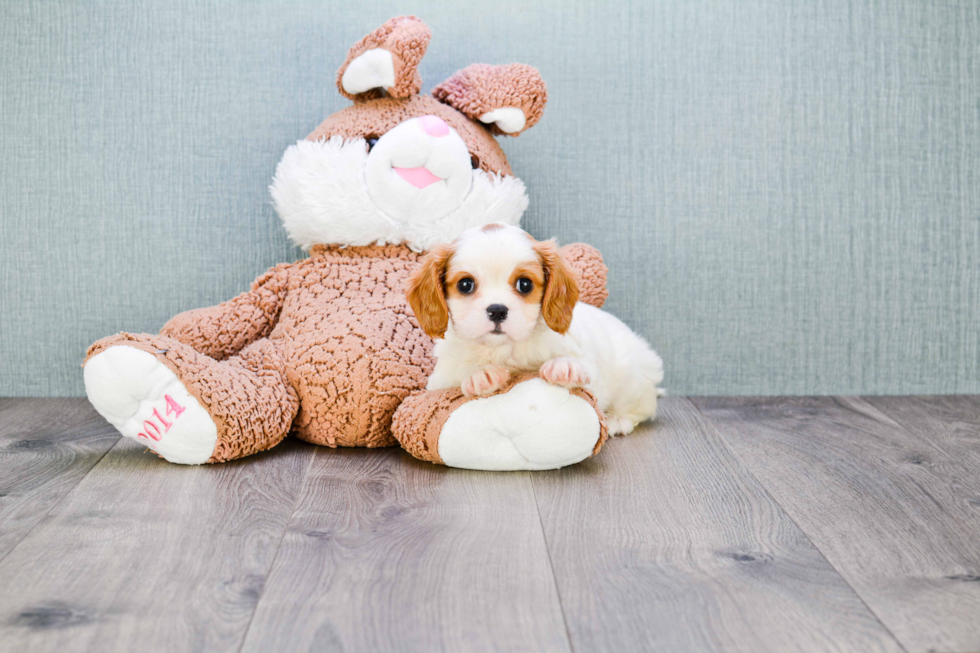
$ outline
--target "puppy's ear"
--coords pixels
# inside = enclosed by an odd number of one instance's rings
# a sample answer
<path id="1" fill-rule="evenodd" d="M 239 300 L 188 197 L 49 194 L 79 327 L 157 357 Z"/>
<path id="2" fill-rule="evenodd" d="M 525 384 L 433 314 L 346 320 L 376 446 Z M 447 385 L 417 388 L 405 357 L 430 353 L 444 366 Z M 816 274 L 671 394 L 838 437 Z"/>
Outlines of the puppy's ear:
<path id="1" fill-rule="evenodd" d="M 579 296 L 579 288 L 574 271 L 561 255 L 554 239 L 536 243 L 534 247 L 545 273 L 545 288 L 542 300 L 542 315 L 548 327 L 557 332 L 563 334 L 569 329 L 572 320 L 574 308 Z"/>
<path id="2" fill-rule="evenodd" d="M 444 278 L 454 251 L 451 246 L 442 244 L 435 247 L 423 257 L 421 266 L 409 278 L 406 292 L 407 298 L 422 329 L 433 338 L 442 338 L 448 326 L 449 312 L 444 290 Z"/>

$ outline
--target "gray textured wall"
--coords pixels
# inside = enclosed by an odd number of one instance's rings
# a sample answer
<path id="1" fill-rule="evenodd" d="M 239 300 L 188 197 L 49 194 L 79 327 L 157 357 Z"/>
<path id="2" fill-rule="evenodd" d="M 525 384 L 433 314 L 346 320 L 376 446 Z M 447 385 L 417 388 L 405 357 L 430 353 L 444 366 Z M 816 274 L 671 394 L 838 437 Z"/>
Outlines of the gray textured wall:
<path id="1" fill-rule="evenodd" d="M 980 393 L 980 2 L 803 0 L 662 0 L 633 3 L 505 0 L 469 5 L 457 1 L 352 3 L 180 2 L 6 2 L 0 12 L 0 395 L 81 395 L 80 361 L 89 342 L 116 331 L 155 331 L 175 312 L 228 299 L 274 262 L 295 259 L 265 190 L 283 149 L 347 103 L 334 90 L 334 73 L 351 44 L 390 16 L 412 12 L 427 20 L 435 36 L 421 68 L 426 90 L 468 63 L 522 61 L 540 67 L 552 95 L 542 123 L 504 148 L 532 194 L 525 225 L 536 235 L 591 242 L 603 251 L 611 268 L 609 309 L 646 335 L 667 361 L 667 387 L 674 394 L 917 393 Z"/>

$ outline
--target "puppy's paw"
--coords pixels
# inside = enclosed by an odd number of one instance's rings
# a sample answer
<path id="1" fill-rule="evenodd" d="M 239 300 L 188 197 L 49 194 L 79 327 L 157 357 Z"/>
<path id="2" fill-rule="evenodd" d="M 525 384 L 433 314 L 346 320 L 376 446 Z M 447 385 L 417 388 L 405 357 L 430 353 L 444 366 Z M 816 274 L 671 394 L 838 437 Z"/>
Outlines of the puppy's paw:
<path id="1" fill-rule="evenodd" d="M 623 417 L 607 416 L 607 427 L 609 436 L 616 436 L 628 434 L 632 432 L 636 425 L 631 418 Z"/>
<path id="2" fill-rule="evenodd" d="M 578 359 L 563 357 L 559 357 L 545 362 L 539 370 L 540 376 L 551 384 L 567 388 L 586 387 L 590 382 L 589 373 Z"/>
<path id="3" fill-rule="evenodd" d="M 461 386 L 463 394 L 468 397 L 488 395 L 494 392 L 504 385 L 509 380 L 510 372 L 505 368 L 494 365 L 487 365 L 464 381 Z"/>

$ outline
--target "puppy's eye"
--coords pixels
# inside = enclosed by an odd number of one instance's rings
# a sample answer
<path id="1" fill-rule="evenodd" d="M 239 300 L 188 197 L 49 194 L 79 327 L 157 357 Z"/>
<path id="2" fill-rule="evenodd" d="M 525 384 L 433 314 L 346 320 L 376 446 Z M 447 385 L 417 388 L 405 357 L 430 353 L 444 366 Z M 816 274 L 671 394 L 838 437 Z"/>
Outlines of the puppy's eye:
<path id="1" fill-rule="evenodd" d="M 525 277 L 521 277 L 516 282 L 515 286 L 518 292 L 525 295 L 529 293 L 533 290 L 534 286 L 533 282 L 529 279 Z"/>
<path id="2" fill-rule="evenodd" d="M 469 278 L 465 278 L 458 281 L 457 285 L 457 289 L 460 293 L 465 295 L 469 294 L 473 291 L 475 287 L 475 283 L 473 279 Z"/>
<path id="3" fill-rule="evenodd" d="M 477 169 L 481 166 L 480 165 L 479 161 L 476 156 L 471 156 L 471 166 L 473 170 Z"/>
<path id="4" fill-rule="evenodd" d="M 374 137 L 370 137 L 366 139 L 367 147 L 367 151 L 370 152 L 377 143 L 379 139 Z"/>

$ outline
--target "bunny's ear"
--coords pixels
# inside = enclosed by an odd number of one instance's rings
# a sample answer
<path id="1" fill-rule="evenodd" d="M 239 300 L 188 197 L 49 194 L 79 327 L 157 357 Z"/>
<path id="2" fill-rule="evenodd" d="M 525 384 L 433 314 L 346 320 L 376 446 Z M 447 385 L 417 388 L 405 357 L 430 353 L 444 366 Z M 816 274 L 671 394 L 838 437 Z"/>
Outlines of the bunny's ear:
<path id="1" fill-rule="evenodd" d="M 349 51 L 347 59 L 338 71 L 337 84 L 341 94 L 352 100 L 365 100 L 383 97 L 386 93 L 391 97 L 403 98 L 418 93 L 422 83 L 417 67 L 425 53 L 432 34 L 427 25 L 413 16 L 404 16 L 392 19 L 354 45 Z"/>
<path id="2" fill-rule="evenodd" d="M 516 136 L 537 123 L 543 112 L 547 98 L 546 86 L 536 68 L 523 64 L 492 65 L 474 64 L 458 72 L 434 89 L 432 93 L 437 100 L 455 108 L 469 117 L 486 123 L 493 134 Z"/>

